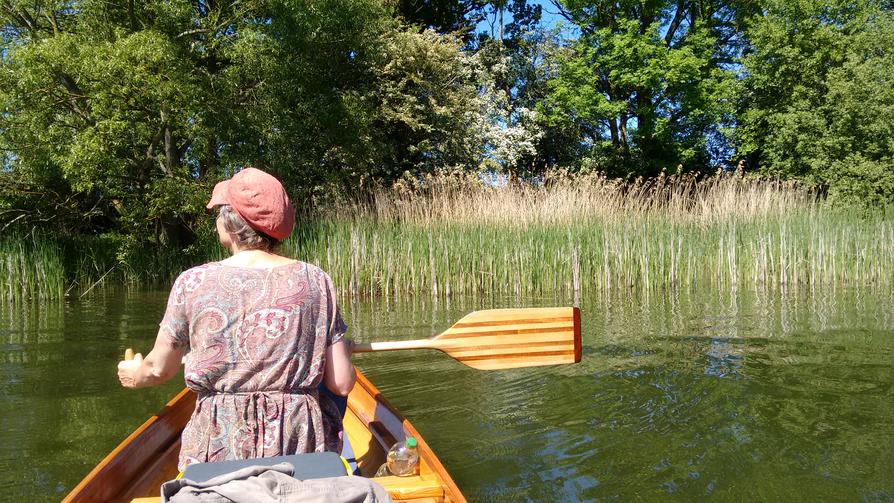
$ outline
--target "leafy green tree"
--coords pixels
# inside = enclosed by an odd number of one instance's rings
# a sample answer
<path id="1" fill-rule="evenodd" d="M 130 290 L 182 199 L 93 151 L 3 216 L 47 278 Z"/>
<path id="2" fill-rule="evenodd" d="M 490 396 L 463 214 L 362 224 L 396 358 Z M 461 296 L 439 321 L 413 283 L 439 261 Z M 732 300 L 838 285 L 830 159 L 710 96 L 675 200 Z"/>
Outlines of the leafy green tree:
<path id="1" fill-rule="evenodd" d="M 317 188 L 328 185 L 351 189 L 364 177 L 393 178 L 406 169 L 431 170 L 440 165 L 472 165 L 479 154 L 467 127 L 478 104 L 457 42 L 433 34 L 408 32 L 394 20 L 393 12 L 377 0 L 123 1 L 1 0 L 2 47 L 0 53 L 0 226 L 52 226 L 70 234 L 118 233 L 131 237 L 117 241 L 139 249 L 147 242 L 186 246 L 208 226 L 202 205 L 215 181 L 246 165 L 257 165 L 282 177 L 297 201 L 310 205 Z"/>
<path id="2" fill-rule="evenodd" d="M 427 30 L 420 33 L 404 32 L 390 32 L 385 38 L 382 51 L 373 71 L 377 85 L 371 93 L 361 98 L 371 112 L 364 128 L 371 144 L 377 146 L 374 163 L 365 170 L 368 176 L 385 180 L 393 180 L 406 171 L 413 173 L 434 171 L 439 168 L 452 167 L 467 169 L 476 165 L 482 146 L 474 128 L 481 110 L 468 56 L 461 51 L 459 40 Z"/>
<path id="3" fill-rule="evenodd" d="M 475 46 L 476 80 L 484 112 L 479 130 L 485 145 L 485 162 L 494 166 L 522 176 L 542 174 L 545 170 L 558 165 L 567 166 L 577 162 L 581 154 L 577 137 L 567 134 L 567 130 L 543 120 L 538 106 L 549 94 L 548 83 L 556 71 L 556 56 L 562 51 L 559 30 L 554 28 L 548 29 L 541 24 L 542 6 L 523 0 L 513 0 L 505 2 L 493 2 L 490 7 L 497 10 L 492 16 L 496 23 L 487 33 L 479 33 Z M 502 8 L 508 15 L 505 24 L 498 12 Z"/>
<path id="4" fill-rule="evenodd" d="M 729 68 L 740 50 L 742 23 L 747 18 L 748 2 L 650 0 L 613 2 L 585 0 L 565 0 L 559 3 L 565 16 L 580 32 L 579 38 L 572 42 L 570 51 L 560 59 L 558 75 L 550 83 L 550 95 L 541 110 L 551 124 L 580 132 L 579 141 L 591 147 L 589 165 L 616 175 L 653 174 L 665 168 L 703 169 L 709 166 L 708 141 L 730 117 L 729 100 L 733 75 Z"/>
<path id="5" fill-rule="evenodd" d="M 798 0 L 767 2 L 764 15 L 756 20 L 747 32 L 754 50 L 743 59 L 744 78 L 741 82 L 738 124 L 734 132 L 739 152 L 751 166 L 771 175 L 799 178 L 813 185 L 827 186 L 833 199 L 862 203 L 874 206 L 890 204 L 894 199 L 894 14 L 891 7 L 877 1 Z"/>
<path id="6" fill-rule="evenodd" d="M 483 19 L 483 8 L 488 2 L 481 0 L 395 0 L 395 11 L 406 23 L 419 26 L 425 29 L 431 29 L 441 34 L 452 33 L 460 33 L 470 37 L 473 33 L 476 24 Z"/>
<path id="7" fill-rule="evenodd" d="M 0 146 L 13 154 L 7 166 L 15 176 L 15 183 L 40 196 L 28 198 L 12 193 L 20 201 L 19 216 L 28 216 L 28 201 L 38 199 L 36 217 L 43 221 L 58 217 L 66 220 L 51 222 L 63 230 L 86 226 L 108 228 L 115 219 L 128 226 L 139 222 L 141 232 L 158 227 L 162 238 L 179 239 L 187 229 L 172 214 L 154 215 L 141 202 L 158 190 L 158 178 L 181 176 L 186 168 L 183 161 L 189 147 L 184 132 L 192 127 L 183 115 L 186 103 L 196 100 L 202 84 L 201 79 L 189 74 L 182 50 L 162 33 L 151 29 L 134 32 L 106 22 L 119 14 L 125 21 L 129 13 L 106 10 L 98 3 L 85 3 L 77 12 L 64 2 L 22 2 L 4 5 L 4 43 L 2 72 L 0 76 Z M 95 217 L 87 224 L 78 221 L 81 214 Z M 74 203 L 73 211 L 57 211 Z"/>

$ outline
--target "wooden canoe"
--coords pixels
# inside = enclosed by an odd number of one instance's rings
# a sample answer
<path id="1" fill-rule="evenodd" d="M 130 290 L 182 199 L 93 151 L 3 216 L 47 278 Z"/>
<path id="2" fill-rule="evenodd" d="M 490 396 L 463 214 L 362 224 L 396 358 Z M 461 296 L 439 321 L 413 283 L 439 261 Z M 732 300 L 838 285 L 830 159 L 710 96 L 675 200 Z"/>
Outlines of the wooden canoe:
<path id="1" fill-rule="evenodd" d="M 181 433 L 192 413 L 195 405 L 195 394 L 185 388 L 166 405 L 164 409 L 144 423 L 110 453 L 67 495 L 63 502 L 132 502 L 147 503 L 160 501 L 159 488 L 163 482 L 176 477 Z M 443 503 L 466 502 L 464 497 L 435 454 L 412 424 L 384 399 L 376 387 L 358 370 L 357 383 L 348 397 L 348 405 L 344 423 L 345 434 L 351 446 L 361 475 L 371 477 L 384 461 L 388 448 L 397 441 L 411 435 L 417 439 L 420 460 L 419 475 L 404 477 L 381 477 L 374 479 L 387 489 L 395 501 L 419 503 Z"/>

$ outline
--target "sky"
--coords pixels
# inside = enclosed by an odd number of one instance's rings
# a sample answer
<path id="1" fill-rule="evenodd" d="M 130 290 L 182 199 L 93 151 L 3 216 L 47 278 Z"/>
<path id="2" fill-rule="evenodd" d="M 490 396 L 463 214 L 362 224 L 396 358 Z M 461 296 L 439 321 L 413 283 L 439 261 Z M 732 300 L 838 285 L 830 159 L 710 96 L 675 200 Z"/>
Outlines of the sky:
<path id="1" fill-rule="evenodd" d="M 559 15 L 556 7 L 548 0 L 533 0 L 531 4 L 541 5 L 543 13 L 542 15 L 541 22 L 544 26 L 551 27 L 557 22 L 564 21 L 564 19 Z"/>
<path id="2" fill-rule="evenodd" d="M 542 7 L 541 25 L 550 28 L 565 20 L 558 12 L 558 9 L 554 6 L 550 0 L 530 0 L 530 4 L 539 5 Z M 491 23 L 495 19 L 491 15 L 489 18 L 479 23 L 477 27 L 479 32 L 490 32 L 491 28 Z M 512 21 L 512 15 L 508 12 L 504 12 L 504 25 Z M 494 30 L 496 31 L 497 26 L 494 22 Z M 496 33 L 492 34 L 496 37 Z"/>

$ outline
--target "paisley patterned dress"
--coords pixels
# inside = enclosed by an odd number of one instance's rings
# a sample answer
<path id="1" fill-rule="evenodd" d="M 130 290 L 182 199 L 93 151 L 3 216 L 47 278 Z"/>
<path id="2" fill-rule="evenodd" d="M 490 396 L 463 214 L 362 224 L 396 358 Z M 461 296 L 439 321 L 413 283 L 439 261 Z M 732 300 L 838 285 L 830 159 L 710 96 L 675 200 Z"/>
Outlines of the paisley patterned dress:
<path id="1" fill-rule="evenodd" d="M 193 463 L 237 459 L 245 459 L 308 452 L 340 451 L 341 418 L 334 403 L 327 397 L 318 395 L 317 388 L 322 381 L 326 348 L 344 338 L 346 327 L 338 310 L 331 278 L 317 266 L 299 262 L 266 269 L 247 268 L 211 263 L 187 270 L 175 280 L 161 326 L 161 334 L 175 346 L 188 348 L 185 369 L 185 384 L 198 394 L 196 408 L 182 435 L 182 446 L 178 465 L 180 470 Z"/>

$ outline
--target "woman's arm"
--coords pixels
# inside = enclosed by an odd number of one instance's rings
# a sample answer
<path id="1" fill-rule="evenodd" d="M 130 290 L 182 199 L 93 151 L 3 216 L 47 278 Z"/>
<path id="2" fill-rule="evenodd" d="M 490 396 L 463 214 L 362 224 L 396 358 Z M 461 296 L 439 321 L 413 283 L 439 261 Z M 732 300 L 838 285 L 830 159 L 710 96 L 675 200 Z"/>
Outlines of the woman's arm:
<path id="1" fill-rule="evenodd" d="M 353 341 L 346 339 L 342 339 L 327 347 L 324 371 L 324 383 L 327 388 L 334 393 L 340 396 L 347 396 L 353 387 L 356 380 L 356 375 L 354 367 L 351 361 L 351 357 L 353 346 Z"/>
<path id="2" fill-rule="evenodd" d="M 186 350 L 185 346 L 174 346 L 166 334 L 160 333 L 151 352 L 144 359 L 141 354 L 137 354 L 133 360 L 123 360 L 118 363 L 118 375 L 120 383 L 127 388 L 140 388 L 158 385 L 167 381 L 177 373 Z"/>

